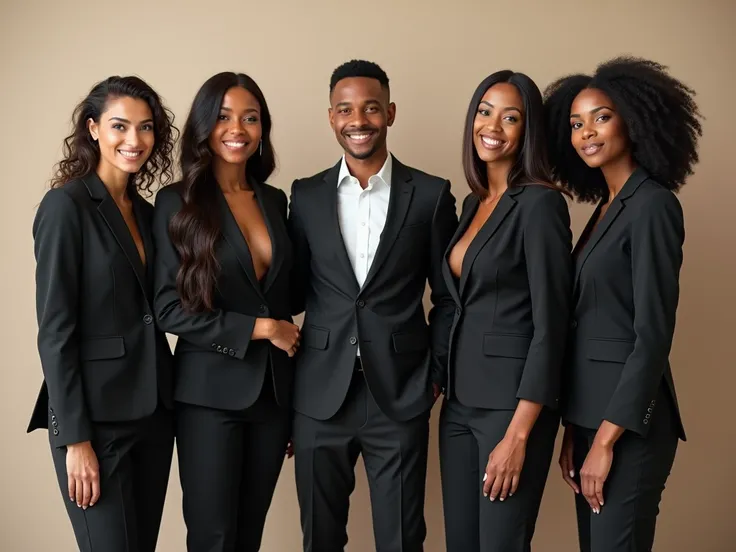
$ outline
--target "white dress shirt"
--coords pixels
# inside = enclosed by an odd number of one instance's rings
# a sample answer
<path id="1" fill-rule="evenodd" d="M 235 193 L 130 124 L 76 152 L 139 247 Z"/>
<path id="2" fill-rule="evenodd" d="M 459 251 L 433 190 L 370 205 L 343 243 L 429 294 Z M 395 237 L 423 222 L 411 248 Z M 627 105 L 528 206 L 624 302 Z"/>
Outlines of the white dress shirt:
<path id="1" fill-rule="evenodd" d="M 338 177 L 337 204 L 339 223 L 345 247 L 358 284 L 362 287 L 375 256 L 388 213 L 392 172 L 392 156 L 389 154 L 385 163 L 378 173 L 370 177 L 366 188 L 362 189 L 358 179 L 351 175 L 344 156 L 342 160 Z"/>

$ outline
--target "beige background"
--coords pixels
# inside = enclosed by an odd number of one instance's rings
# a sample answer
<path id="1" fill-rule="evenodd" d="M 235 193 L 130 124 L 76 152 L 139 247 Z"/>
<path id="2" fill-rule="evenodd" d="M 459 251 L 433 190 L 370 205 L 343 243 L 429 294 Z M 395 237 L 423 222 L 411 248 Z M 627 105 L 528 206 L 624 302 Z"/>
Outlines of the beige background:
<path id="1" fill-rule="evenodd" d="M 403 162 L 452 179 L 454 193 L 460 199 L 467 193 L 460 162 L 461 131 L 468 101 L 478 81 L 502 67 L 526 72 L 542 87 L 556 77 L 572 71 L 589 71 L 602 59 L 628 52 L 658 60 L 695 88 L 706 119 L 700 166 L 681 195 L 687 228 L 680 309 L 672 359 L 690 441 L 681 446 L 662 507 L 656 550 L 671 552 L 723 552 L 736 549 L 734 430 L 736 240 L 733 211 L 736 195 L 732 166 L 735 122 L 733 94 L 736 89 L 736 4 L 731 0 L 616 1 L 605 4 L 567 0 L 546 1 L 380 0 L 359 2 L 226 0 L 190 3 L 182 1 L 0 0 L 0 36 L 2 191 L 2 294 L 0 386 L 0 549 L 4 552 L 75 551 L 72 533 L 55 480 L 45 432 L 24 433 L 41 377 L 36 348 L 31 222 L 67 130 L 72 109 L 93 83 L 111 74 L 138 74 L 160 92 L 183 124 L 190 101 L 203 80 L 220 70 L 248 71 L 263 88 L 273 114 L 275 142 L 281 168 L 270 181 L 287 190 L 293 178 L 312 174 L 335 163 L 340 153 L 327 121 L 329 73 L 340 63 L 356 56 L 376 60 L 389 73 L 398 118 L 389 136 L 389 147 Z M 573 501 L 554 463 L 538 523 L 535 551 L 570 552 L 577 548 Z M 292 462 L 286 462 L 266 527 L 263 551 L 298 551 L 300 536 Z M 445 550 L 434 411 L 426 511 L 428 552 Z M 350 519 L 348 551 L 374 551 L 364 472 L 361 466 Z M 185 551 L 178 473 L 174 465 L 159 547 L 164 552 Z M 592 208 L 572 206 L 574 230 L 577 237 Z"/>

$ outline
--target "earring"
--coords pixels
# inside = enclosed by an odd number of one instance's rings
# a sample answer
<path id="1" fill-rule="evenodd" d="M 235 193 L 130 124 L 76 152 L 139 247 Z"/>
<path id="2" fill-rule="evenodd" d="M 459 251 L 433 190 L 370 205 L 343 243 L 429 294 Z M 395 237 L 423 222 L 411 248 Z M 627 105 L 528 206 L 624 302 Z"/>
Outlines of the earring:
<path id="1" fill-rule="evenodd" d="M 261 138 L 259 146 L 259 155 L 262 156 L 263 142 Z"/>

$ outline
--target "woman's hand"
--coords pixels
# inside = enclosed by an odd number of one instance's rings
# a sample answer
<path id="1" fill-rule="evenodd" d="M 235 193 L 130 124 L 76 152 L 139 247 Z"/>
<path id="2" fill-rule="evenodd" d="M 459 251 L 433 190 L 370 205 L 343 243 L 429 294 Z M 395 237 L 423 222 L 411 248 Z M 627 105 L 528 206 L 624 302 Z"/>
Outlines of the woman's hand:
<path id="1" fill-rule="evenodd" d="M 300 344 L 300 332 L 299 327 L 287 321 L 277 320 L 273 320 L 274 323 L 272 332 L 268 339 L 278 348 L 288 353 L 289 357 L 294 357 Z"/>
<path id="2" fill-rule="evenodd" d="M 526 447 L 526 440 L 518 438 L 512 435 L 506 435 L 498 444 L 490 454 L 484 478 L 483 495 L 493 501 L 500 496 L 500 500 L 504 501 L 507 496 L 513 496 L 517 489 L 525 457 Z"/>
<path id="3" fill-rule="evenodd" d="M 565 481 L 573 490 L 576 494 L 580 494 L 580 489 L 574 479 L 575 475 L 575 471 L 573 459 L 574 447 L 572 426 L 568 425 L 565 428 L 564 435 L 559 460 L 559 464 L 562 472 L 562 476 Z"/>
<path id="4" fill-rule="evenodd" d="M 67 445 L 66 463 L 68 478 L 68 489 L 70 501 L 76 501 L 78 507 L 85 509 L 94 505 L 100 498 L 99 466 L 97 458 L 90 441 Z"/>
<path id="5" fill-rule="evenodd" d="M 613 445 L 607 446 L 594 441 L 592 446 L 580 471 L 582 492 L 595 514 L 600 514 L 601 507 L 604 505 L 603 490 L 604 485 L 610 471 L 613 459 Z"/>

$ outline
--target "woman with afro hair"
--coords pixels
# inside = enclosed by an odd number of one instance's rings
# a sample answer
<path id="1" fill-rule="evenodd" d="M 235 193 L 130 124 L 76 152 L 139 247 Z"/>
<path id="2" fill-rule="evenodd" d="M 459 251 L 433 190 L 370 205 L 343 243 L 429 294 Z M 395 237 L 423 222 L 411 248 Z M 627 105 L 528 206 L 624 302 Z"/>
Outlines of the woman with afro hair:
<path id="1" fill-rule="evenodd" d="M 573 312 L 561 402 L 565 433 L 560 459 L 563 478 L 575 490 L 580 546 L 584 552 L 648 551 L 652 548 L 659 502 L 674 460 L 679 439 L 686 440 L 668 358 L 674 333 L 684 235 L 683 212 L 675 193 L 685 182 L 698 158 L 697 141 L 702 132 L 693 90 L 669 75 L 666 67 L 652 61 L 622 56 L 600 65 L 592 76 L 579 74 L 561 78 L 546 89 L 545 101 L 554 176 L 581 201 L 598 203 L 573 252 L 574 263 Z"/>

